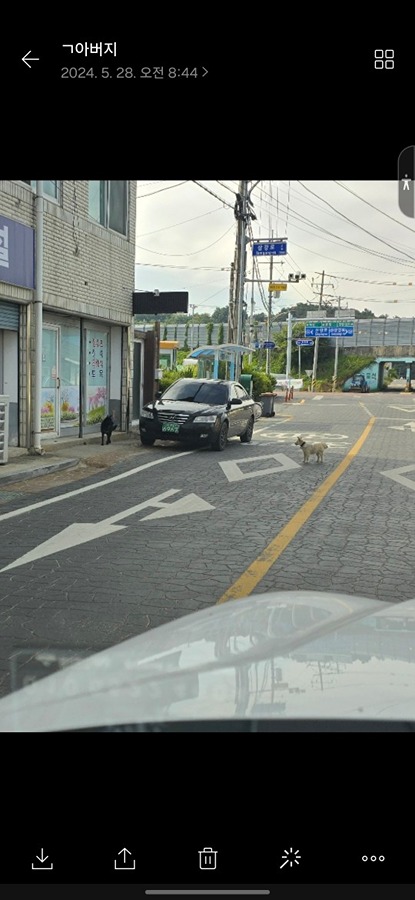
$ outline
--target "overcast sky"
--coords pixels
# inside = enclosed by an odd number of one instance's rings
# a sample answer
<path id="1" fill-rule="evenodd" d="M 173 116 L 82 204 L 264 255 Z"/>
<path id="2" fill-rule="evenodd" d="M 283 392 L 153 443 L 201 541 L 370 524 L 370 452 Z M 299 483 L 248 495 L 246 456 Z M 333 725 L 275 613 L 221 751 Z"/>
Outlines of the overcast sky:
<path id="1" fill-rule="evenodd" d="M 302 299 L 316 302 L 321 281 L 321 271 L 325 271 L 325 298 L 336 304 L 341 296 L 341 306 L 363 310 L 366 306 L 377 315 L 411 317 L 415 315 L 415 220 L 402 215 L 398 205 L 398 182 L 314 182 L 262 181 L 253 191 L 252 198 L 257 219 L 252 224 L 254 238 L 287 238 L 287 257 L 274 257 L 273 281 L 287 279 L 290 272 L 306 273 L 306 279 L 289 287 L 272 306 L 275 312 Z M 137 183 L 136 259 L 136 290 L 189 290 L 189 304 L 195 304 L 197 314 L 228 305 L 230 269 L 234 256 L 236 225 L 233 209 L 238 180 L 193 182 L 141 181 Z M 254 287 L 255 312 L 264 311 L 260 287 L 257 283 Z M 269 279 L 269 258 L 260 262 L 261 278 Z M 252 253 L 248 246 L 247 278 L 252 278 Z M 246 298 L 250 312 L 252 287 L 249 283 Z M 267 283 L 263 283 L 264 297 L 267 297 Z"/>

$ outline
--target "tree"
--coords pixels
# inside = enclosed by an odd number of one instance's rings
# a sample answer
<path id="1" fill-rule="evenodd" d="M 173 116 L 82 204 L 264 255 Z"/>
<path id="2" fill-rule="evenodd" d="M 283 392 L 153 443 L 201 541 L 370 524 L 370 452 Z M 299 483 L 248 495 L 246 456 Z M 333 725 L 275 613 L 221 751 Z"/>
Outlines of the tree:
<path id="1" fill-rule="evenodd" d="M 217 341 L 219 345 L 224 343 L 224 326 L 223 322 L 221 322 L 218 331 L 218 336 Z"/>
<path id="2" fill-rule="evenodd" d="M 221 308 L 217 307 L 212 314 L 211 319 L 213 323 L 228 323 L 229 305 Z"/>
<path id="3" fill-rule="evenodd" d="M 366 308 L 362 311 L 356 311 L 357 313 L 357 317 L 361 319 L 362 318 L 376 318 L 375 314 L 370 310 Z"/>
<path id="4" fill-rule="evenodd" d="M 211 345 L 213 343 L 212 342 L 213 322 L 211 320 L 207 325 L 207 345 Z"/>
<path id="5" fill-rule="evenodd" d="M 165 325 L 163 333 L 163 337 L 162 340 L 165 341 L 167 340 L 167 325 Z"/>

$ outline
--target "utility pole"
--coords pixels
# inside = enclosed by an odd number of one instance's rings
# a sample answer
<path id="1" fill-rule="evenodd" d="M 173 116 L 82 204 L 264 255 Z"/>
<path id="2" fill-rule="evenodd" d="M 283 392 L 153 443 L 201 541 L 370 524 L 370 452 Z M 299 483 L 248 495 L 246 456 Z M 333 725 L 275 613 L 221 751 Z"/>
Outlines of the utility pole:
<path id="1" fill-rule="evenodd" d="M 286 366 L 286 374 L 288 380 L 291 374 L 291 363 L 292 341 L 292 313 L 288 311 L 287 336 L 287 343 Z"/>
<path id="2" fill-rule="evenodd" d="M 336 389 L 337 385 L 338 361 L 339 345 L 339 340 L 340 339 L 336 338 L 335 343 L 335 354 L 334 367 L 333 382 L 332 389 L 333 393 Z M 338 313 L 340 313 L 341 307 L 341 297 L 338 297 Z M 348 303 L 347 306 L 348 308 Z"/>
<path id="3" fill-rule="evenodd" d="M 271 254 L 270 261 L 269 288 L 268 305 L 268 327 L 267 340 L 271 342 L 272 318 L 272 294 L 271 287 L 273 271 L 273 257 Z M 266 372 L 269 376 L 271 368 L 271 350 L 267 347 L 266 354 Z M 271 243 L 273 240 L 273 231 L 271 231 Z"/>
<path id="4" fill-rule="evenodd" d="M 313 363 L 312 378 L 311 389 L 313 393 L 315 389 L 315 383 L 316 379 L 318 358 L 319 342 L 319 337 L 316 336 L 315 341 L 314 348 Z M 323 296 L 324 292 L 324 285 L 325 273 L 324 269 L 322 273 L 317 273 L 322 275 L 322 279 L 320 288 L 319 303 L 318 310 L 320 311 L 322 307 Z"/>
<path id="5" fill-rule="evenodd" d="M 236 201 L 234 213 L 238 223 L 237 230 L 237 252 L 236 275 L 236 306 L 237 310 L 236 323 L 236 342 L 239 346 L 242 342 L 242 332 L 243 310 L 244 292 L 246 268 L 246 232 L 248 185 L 248 181 L 240 181 Z"/>
<path id="6" fill-rule="evenodd" d="M 228 322 L 228 331 L 227 342 L 230 344 L 234 343 L 235 339 L 235 298 L 234 294 L 235 276 L 235 261 L 233 261 L 230 268 L 230 286 L 229 299 Z M 235 259 L 236 261 L 236 248 L 235 250 Z"/>
<path id="7" fill-rule="evenodd" d="M 252 347 L 254 332 L 254 282 L 252 282 L 251 297 L 251 306 L 249 330 L 249 342 Z M 252 351 L 249 355 L 249 363 L 252 363 Z"/>
<path id="8" fill-rule="evenodd" d="M 250 199 L 250 193 L 248 190 L 249 181 L 240 181 L 234 209 L 234 214 L 238 224 L 237 229 L 236 258 L 236 345 L 242 345 L 243 319 L 244 295 L 246 275 L 246 251 L 248 240 L 246 236 L 247 224 L 249 220 L 256 219 Z M 235 376 L 237 380 L 240 376 L 242 367 L 242 353 L 237 353 L 236 369 Z M 255 182 L 251 190 L 260 182 Z"/>
<path id="9" fill-rule="evenodd" d="M 313 359 L 312 380 L 311 389 L 313 393 L 315 389 L 316 374 L 317 372 L 318 355 L 319 343 L 319 339 L 317 336 L 315 339 Z M 320 312 L 322 304 L 323 295 L 324 287 L 324 281 L 325 273 L 323 269 L 322 275 L 322 279 L 319 300 L 319 306 L 318 308 Z"/>

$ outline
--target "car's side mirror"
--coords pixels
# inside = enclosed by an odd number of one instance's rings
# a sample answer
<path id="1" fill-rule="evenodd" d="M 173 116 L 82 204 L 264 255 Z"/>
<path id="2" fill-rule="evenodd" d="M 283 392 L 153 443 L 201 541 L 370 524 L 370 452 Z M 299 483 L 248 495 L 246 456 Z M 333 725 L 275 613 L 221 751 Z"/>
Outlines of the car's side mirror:
<path id="1" fill-rule="evenodd" d="M 156 399 L 160 399 L 162 395 L 163 392 L 160 390 L 156 392 L 155 397 Z"/>
<path id="2" fill-rule="evenodd" d="M 230 401 L 231 405 L 240 405 L 242 404 L 242 400 L 239 398 L 234 398 Z"/>

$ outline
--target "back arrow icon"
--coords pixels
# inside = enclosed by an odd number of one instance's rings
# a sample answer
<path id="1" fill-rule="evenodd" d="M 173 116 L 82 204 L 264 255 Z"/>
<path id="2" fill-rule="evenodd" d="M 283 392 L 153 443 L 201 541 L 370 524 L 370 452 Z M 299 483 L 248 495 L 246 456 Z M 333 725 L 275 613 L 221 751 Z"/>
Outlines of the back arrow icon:
<path id="1" fill-rule="evenodd" d="M 28 51 L 24 57 L 22 57 L 22 60 L 30 69 L 31 67 L 30 62 L 32 61 L 39 61 L 39 58 L 31 58 L 29 55 L 31 51 Z"/>

